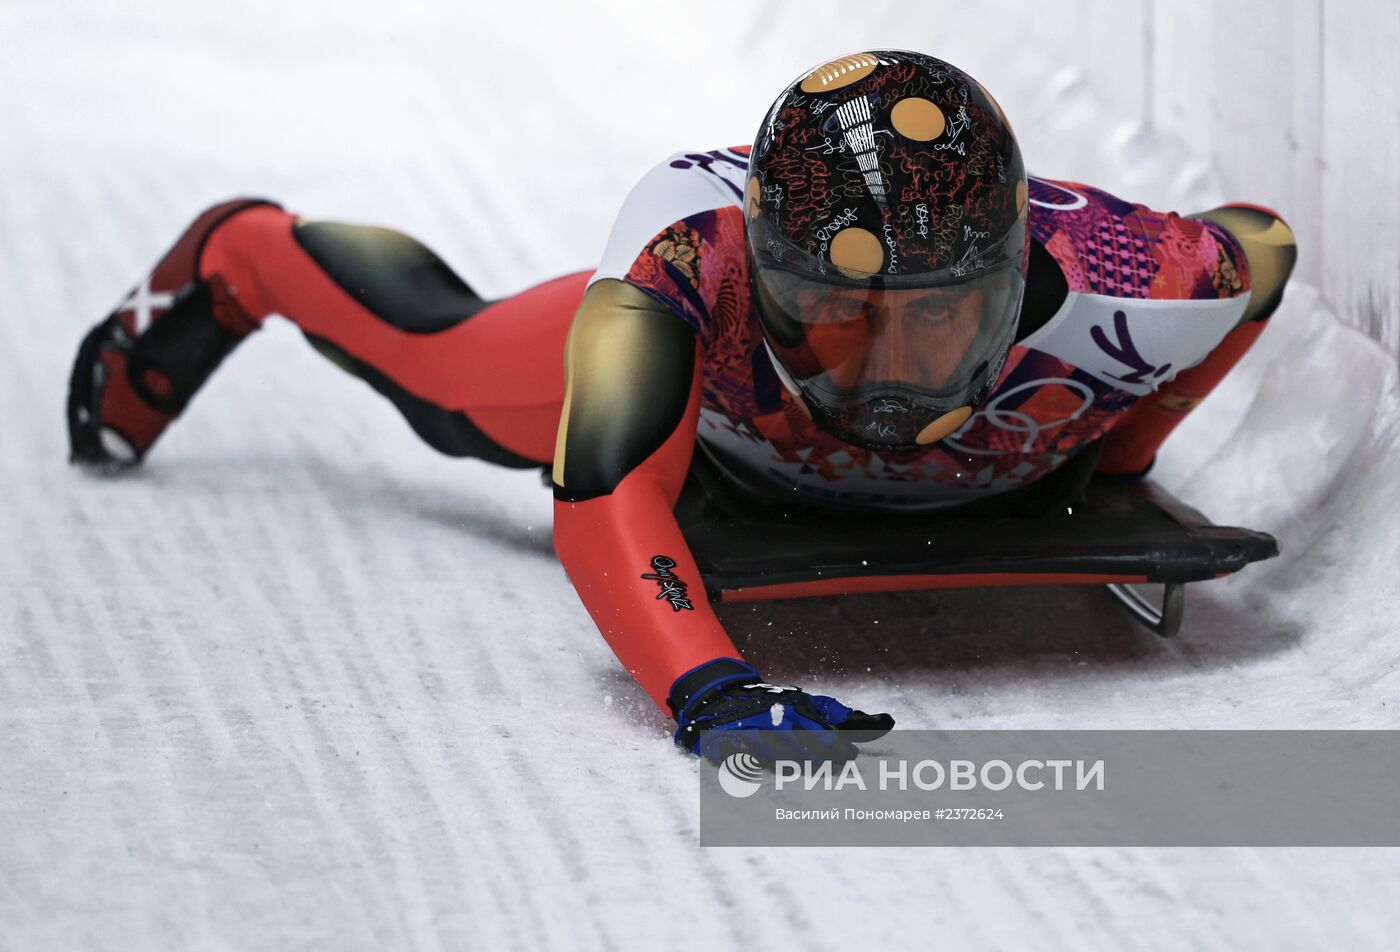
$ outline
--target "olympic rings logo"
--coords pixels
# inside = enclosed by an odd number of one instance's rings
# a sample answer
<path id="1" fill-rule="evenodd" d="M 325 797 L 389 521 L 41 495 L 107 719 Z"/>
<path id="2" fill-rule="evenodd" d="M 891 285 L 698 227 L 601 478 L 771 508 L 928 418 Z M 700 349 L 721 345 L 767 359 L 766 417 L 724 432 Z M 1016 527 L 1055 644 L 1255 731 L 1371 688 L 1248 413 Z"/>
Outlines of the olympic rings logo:
<path id="1" fill-rule="evenodd" d="M 1044 378 L 1023 383 L 999 394 L 969 419 L 959 431 L 943 440 L 947 445 L 957 450 L 971 455 L 990 456 L 1009 455 L 1014 452 L 1031 452 L 1044 432 L 1056 429 L 1077 419 L 1094 404 L 1095 396 L 1093 389 L 1082 382 L 1067 378 Z M 1069 416 L 1051 421 L 1039 421 L 1028 414 L 1015 410 L 1003 409 L 1004 402 L 1024 390 L 1059 384 L 1078 394 L 1083 402 Z M 967 447 L 956 441 L 958 437 L 973 427 L 979 416 L 1002 431 L 1026 434 L 1018 451 Z"/>
<path id="2" fill-rule="evenodd" d="M 1067 204 L 1057 204 L 1041 201 L 1033 198 L 1029 199 L 1030 204 L 1056 211 L 1072 211 L 1085 207 L 1088 203 L 1087 197 L 1049 181 L 1038 179 L 1034 179 L 1037 184 L 1052 188 L 1069 196 L 1073 200 Z"/>

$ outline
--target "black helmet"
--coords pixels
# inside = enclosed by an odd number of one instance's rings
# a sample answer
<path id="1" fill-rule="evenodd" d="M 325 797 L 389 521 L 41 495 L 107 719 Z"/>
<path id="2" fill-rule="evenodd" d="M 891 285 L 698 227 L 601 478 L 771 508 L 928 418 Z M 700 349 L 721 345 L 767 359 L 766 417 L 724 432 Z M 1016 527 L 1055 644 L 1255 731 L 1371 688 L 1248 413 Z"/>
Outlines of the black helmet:
<path id="1" fill-rule="evenodd" d="M 1023 291 L 1028 248 L 1025 224 L 1027 183 L 1018 144 L 999 106 L 976 80 L 941 60 L 912 52 L 877 50 L 846 56 L 817 67 L 787 88 L 771 107 L 753 146 L 745 195 L 745 217 L 754 294 L 769 349 L 783 383 L 803 400 L 818 426 L 846 441 L 874 449 L 909 450 L 949 435 L 986 399 L 1014 340 Z"/>

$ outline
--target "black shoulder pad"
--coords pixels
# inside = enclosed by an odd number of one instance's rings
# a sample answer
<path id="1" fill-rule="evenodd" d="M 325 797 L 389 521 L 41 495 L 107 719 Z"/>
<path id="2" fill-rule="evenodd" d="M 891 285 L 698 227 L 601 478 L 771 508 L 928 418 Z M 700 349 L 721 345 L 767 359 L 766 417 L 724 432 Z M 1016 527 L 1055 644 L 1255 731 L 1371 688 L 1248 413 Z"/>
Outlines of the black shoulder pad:
<path id="1" fill-rule="evenodd" d="M 607 494 L 666 441 L 682 421 L 689 398 L 694 367 L 696 340 L 694 331 L 683 320 L 634 287 L 613 279 L 599 282 L 588 290 L 570 331 L 566 360 L 566 391 L 554 463 L 554 490 L 557 500 L 579 502 Z"/>
<path id="2" fill-rule="evenodd" d="M 1198 214 L 1191 217 L 1209 220 L 1225 229 L 1244 251 L 1250 276 L 1251 296 L 1242 320 L 1262 320 L 1270 316 L 1281 302 L 1285 288 L 1297 259 L 1296 240 L 1290 228 L 1277 214 L 1258 206 L 1230 205 Z"/>

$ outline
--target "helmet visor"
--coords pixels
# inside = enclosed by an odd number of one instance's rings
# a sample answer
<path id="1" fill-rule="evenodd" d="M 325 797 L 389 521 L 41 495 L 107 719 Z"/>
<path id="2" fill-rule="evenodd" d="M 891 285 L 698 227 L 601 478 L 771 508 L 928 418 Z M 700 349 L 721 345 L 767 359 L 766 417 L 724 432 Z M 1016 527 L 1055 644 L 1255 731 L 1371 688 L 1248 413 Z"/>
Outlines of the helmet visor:
<path id="1" fill-rule="evenodd" d="M 967 278 L 915 283 L 888 281 L 830 283 L 778 267 L 758 265 L 754 270 L 758 306 L 775 356 L 803 395 L 833 409 L 847 408 L 875 397 L 905 397 L 928 411 L 944 412 L 981 403 L 1013 339 L 1025 283 L 1019 268 L 1009 262 Z"/>

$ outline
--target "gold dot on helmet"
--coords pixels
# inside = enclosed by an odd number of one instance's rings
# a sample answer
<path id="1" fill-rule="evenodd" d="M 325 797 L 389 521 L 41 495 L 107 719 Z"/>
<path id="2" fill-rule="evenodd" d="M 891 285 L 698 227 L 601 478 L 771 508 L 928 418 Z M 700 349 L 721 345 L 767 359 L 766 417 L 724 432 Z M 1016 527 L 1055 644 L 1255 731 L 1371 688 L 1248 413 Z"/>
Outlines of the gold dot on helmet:
<path id="1" fill-rule="evenodd" d="M 835 90 L 851 84 L 869 75 L 880 64 L 877 56 L 870 53 L 860 53 L 841 57 L 823 64 L 808 72 L 800 82 L 800 87 L 803 92 L 816 93 Z"/>
<path id="2" fill-rule="evenodd" d="M 832 239 L 829 252 L 831 261 L 841 273 L 848 277 L 855 278 L 869 277 L 880 272 L 884 263 L 884 250 L 879 238 L 867 229 L 852 226 L 841 231 Z"/>
<path id="3" fill-rule="evenodd" d="M 931 141 L 942 135 L 947 125 L 945 115 L 937 105 L 929 100 L 921 97 L 910 97 L 901 100 L 895 104 L 890 113 L 891 122 L 895 130 L 907 138 L 919 141 Z"/>

